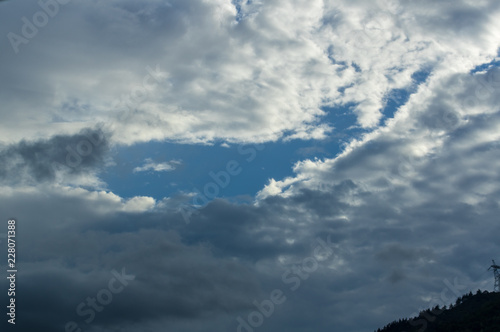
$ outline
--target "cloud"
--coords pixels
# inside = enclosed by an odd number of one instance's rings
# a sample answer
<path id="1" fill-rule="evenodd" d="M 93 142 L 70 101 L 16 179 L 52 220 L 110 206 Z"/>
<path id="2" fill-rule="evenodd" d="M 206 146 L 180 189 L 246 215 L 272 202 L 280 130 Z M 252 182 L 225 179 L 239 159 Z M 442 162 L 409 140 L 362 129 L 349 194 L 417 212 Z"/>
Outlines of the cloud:
<path id="1" fill-rule="evenodd" d="M 301 161 L 294 166 L 296 176 L 272 181 L 253 204 L 232 203 L 225 200 L 214 200 L 192 214 L 187 226 L 180 211 L 186 208 L 183 198 L 168 198 L 157 204 L 152 198 L 138 197 L 127 200 L 109 192 L 99 192 L 50 184 L 40 187 L 3 187 L 0 209 L 5 216 L 16 210 L 19 226 L 19 250 L 23 252 L 24 285 L 19 297 L 25 305 L 19 314 L 27 331 L 33 321 L 49 330 L 60 331 L 68 320 L 82 323 L 82 317 L 75 315 L 75 307 L 107 284 L 111 270 L 125 268 L 137 279 L 98 316 L 92 326 L 96 331 L 120 328 L 126 332 L 146 328 L 159 332 L 167 327 L 174 330 L 209 331 L 214 329 L 236 330 L 238 317 L 247 317 L 256 308 L 253 301 L 263 301 L 272 289 L 282 289 L 288 300 L 260 329 L 273 332 L 279 327 L 300 332 L 299 326 L 314 326 L 317 331 L 327 331 L 336 326 L 344 331 L 375 328 L 429 306 L 448 305 L 456 294 L 479 288 L 491 288 L 492 279 L 481 274 L 499 248 L 497 242 L 500 183 L 498 175 L 500 114 L 497 105 L 497 67 L 470 74 L 436 74 L 417 91 L 386 126 L 350 143 L 342 154 L 332 159 Z M 282 279 L 287 270 L 297 269 L 306 258 L 313 256 L 317 238 L 330 242 L 333 253 L 328 260 L 319 261 L 316 271 L 303 275 L 295 291 Z M 39 298 L 47 299 L 42 309 L 39 305 Z"/>
<path id="2" fill-rule="evenodd" d="M 80 181 L 80 183 L 97 181 L 94 176 L 100 167 L 104 167 L 109 147 L 107 135 L 101 129 L 86 129 L 75 135 L 57 135 L 48 139 L 41 139 L 37 141 L 23 141 L 0 148 L 0 180 L 6 184 L 13 184 L 17 183 L 32 184 L 58 181 L 64 179 L 74 183 Z"/>
<path id="3" fill-rule="evenodd" d="M 25 321 L 17 320 L 20 331 L 28 330 L 34 324 L 55 331 L 64 331 L 64 325 L 69 321 L 76 321 L 83 329 L 118 326 L 123 324 L 123 316 L 133 326 L 162 321 L 175 325 L 175 321 L 201 319 L 205 316 L 229 313 L 251 307 L 246 299 L 259 291 L 258 282 L 244 264 L 228 258 L 215 257 L 208 245 L 186 246 L 175 232 L 164 229 L 157 223 L 159 215 L 138 214 L 139 210 L 123 209 L 119 201 L 109 193 L 97 195 L 67 187 L 46 187 L 45 192 L 16 189 L 13 195 L 3 195 L 0 211 L 6 211 L 12 207 L 18 212 L 18 250 L 25 252 L 23 279 L 24 289 L 19 288 L 17 300 L 26 304 L 18 311 L 26 314 Z M 115 294 L 114 305 L 106 306 L 105 312 L 97 313 L 94 321 L 90 326 L 83 321 L 88 317 L 75 314 L 76 307 L 88 297 L 95 296 L 100 289 L 107 286 L 113 269 L 119 271 L 123 268 L 137 277 L 121 294 Z M 133 230 L 141 220 L 147 225 L 142 232 Z M 34 209 L 19 210 L 19 206 L 29 206 Z M 39 307 L 39 298 L 44 298 L 44 306 Z M 123 233 L 125 225 L 129 223 L 131 228 Z M 56 205 L 46 205 L 55 198 Z M 22 236 L 20 231 L 26 227 L 26 231 Z M 145 198 L 135 198 L 136 203 Z M 129 200 L 124 206 L 131 205 Z M 54 259 L 55 253 L 60 258 Z M 152 229 L 151 222 L 156 224 Z"/>
<path id="4" fill-rule="evenodd" d="M 487 66 L 472 72 L 475 67 L 498 58 L 498 1 L 457 1 L 451 6 L 429 0 L 418 6 L 410 1 L 279 1 L 255 2 L 152 1 L 71 2 L 16 55 L 2 51 L 0 60 L 13 65 L 0 68 L 2 108 L 0 167 L 0 215 L 17 217 L 17 241 L 23 269 L 19 276 L 19 331 L 62 331 L 69 320 L 91 331 L 190 331 L 237 330 L 237 317 L 246 317 L 275 289 L 282 289 L 287 299 L 258 330 L 329 331 L 334 327 L 343 331 L 371 330 L 425 307 L 448 304 L 465 291 L 492 287 L 492 279 L 481 274 L 499 248 L 499 150 L 498 68 Z M 332 129 L 322 121 L 328 105 L 332 111 L 348 108 L 357 115 L 358 125 L 370 130 L 350 141 L 336 158 L 302 160 L 294 165 L 294 176 L 272 179 L 251 204 L 215 199 L 201 208 L 186 205 L 190 195 L 169 196 L 160 201 L 144 196 L 125 198 L 95 186 L 110 145 L 156 140 L 196 143 L 306 139 L 323 139 Z M 77 305 L 107 285 L 113 269 L 134 274 L 136 279 L 87 326 L 75 312 Z M 30 18 L 39 8 L 36 3 L 6 2 L 10 14 L 0 13 L 0 20 L 7 30 L 20 33 L 23 15 Z M 313 253 L 319 238 L 328 242 L 333 254 L 310 273 L 298 269 Z M 395 88 L 414 93 L 381 127 L 384 104 Z M 168 171 L 177 164 L 147 161 L 135 170 Z M 93 122 L 108 122 L 102 144 L 94 144 L 87 134 L 96 135 Z M 426 67 L 431 73 L 425 82 L 416 82 L 411 76 Z M 296 270 L 292 284 L 283 274 Z M 186 225 L 183 212 L 192 212 Z M 11 47 L 4 37 L 2 50 Z M 461 287 L 450 288 L 455 279 Z"/>
<path id="5" fill-rule="evenodd" d="M 468 164 L 461 169 L 461 174 L 477 167 L 483 168 L 478 165 L 472 166 L 477 160 L 495 160 L 495 143 L 499 138 L 496 131 L 498 113 L 497 102 L 497 92 L 500 87 L 498 75 L 499 68 L 493 67 L 484 72 L 456 74 L 441 73 L 434 76 L 432 80 L 422 86 L 383 128 L 364 135 L 361 139 L 353 139 L 338 157 L 331 159 L 299 161 L 294 167 L 295 176 L 278 181 L 274 179 L 260 192 L 259 197 L 280 194 L 287 196 L 303 188 L 315 189 L 320 188 L 327 190 L 333 185 L 342 181 L 352 180 L 366 188 L 385 190 L 394 186 L 410 186 L 434 181 L 433 173 L 439 172 L 442 177 L 449 178 L 445 170 L 455 169 L 456 165 L 447 158 L 458 158 L 455 162 Z M 456 190 L 455 193 L 466 195 L 469 190 Z M 472 152 L 478 158 L 467 158 Z"/>
<path id="6" fill-rule="evenodd" d="M 456 202 L 453 196 L 437 200 L 422 186 L 402 186 L 383 192 L 354 181 L 346 181 L 324 190 L 301 189 L 287 197 L 274 196 L 261 200 L 257 205 L 232 203 L 224 200 L 213 201 L 192 215 L 190 224 L 186 225 L 181 214 L 163 206 L 138 212 L 124 209 L 125 201 L 110 193 L 95 193 L 64 187 L 46 187 L 42 190 L 2 189 L 1 211 L 16 211 L 19 227 L 18 244 L 23 253 L 24 282 L 18 297 L 24 304 L 18 316 L 30 318 L 19 322 L 21 330 L 31 328 L 30 321 L 54 331 L 62 330 L 66 322 L 72 320 L 86 327 L 82 317 L 75 314 L 75 307 L 107 285 L 113 269 L 125 269 L 137 278 L 101 312 L 90 326 L 97 331 L 121 327 L 125 331 L 135 331 L 144 328 L 160 332 L 165 327 L 207 332 L 215 326 L 222 329 L 237 329 L 236 316 L 246 317 L 256 308 L 252 301 L 263 301 L 272 289 L 281 289 L 288 299 L 260 328 L 264 331 L 275 331 L 278 325 L 297 332 L 297 324 L 313 324 L 319 332 L 331 330 L 331 326 L 340 326 L 345 331 L 374 328 L 429 304 L 420 297 L 439 296 L 447 280 L 459 279 L 459 284 L 473 290 L 488 285 L 479 277 L 482 258 L 498 251 L 495 236 L 498 231 L 498 203 L 493 200 L 474 205 Z M 326 260 L 318 259 L 318 268 L 301 279 L 296 292 L 283 279 L 283 274 L 313 255 L 318 238 L 330 243 L 333 254 Z M 419 190 L 424 200 L 407 200 L 408 192 Z M 378 311 L 381 296 L 386 298 L 384 310 Z M 435 180 L 434 187 L 446 185 L 446 180 Z M 38 298 L 45 298 L 45 305 L 40 308 Z M 57 294 L 72 294 L 62 298 Z"/>
<path id="7" fill-rule="evenodd" d="M 150 0 L 138 5 L 129 1 L 115 1 L 104 4 L 76 1 L 64 6 L 43 30 L 21 48 L 20 53 L 3 52 L 0 59 L 14 65 L 0 70 L 5 83 L 1 88 L 4 105 L 1 141 L 13 143 L 36 135 L 51 136 L 56 130 L 74 133 L 97 122 L 110 123 L 114 141 L 124 145 L 155 140 L 213 143 L 218 140 L 230 142 L 259 142 L 293 139 L 324 139 L 333 128 L 322 121 L 328 113 L 347 106 L 356 114 L 359 126 L 376 129 L 383 117 L 382 111 L 387 96 L 395 89 L 406 89 L 413 85 L 412 74 L 423 70 L 465 71 L 495 56 L 498 46 L 495 31 L 500 30 L 496 19 L 500 7 L 495 0 L 471 4 L 466 0 L 456 2 L 453 8 L 431 2 L 423 9 L 410 2 L 377 1 L 308 1 L 302 0 L 253 3 L 220 1 L 174 1 L 166 2 Z M 21 34 L 23 16 L 29 17 L 41 9 L 36 3 L 7 2 L 1 18 L 5 30 Z M 8 39 L 2 39 L 2 49 L 11 50 Z M 93 58 L 82 58 L 82 44 Z M 465 19 L 469 28 L 462 28 Z"/>
<path id="8" fill-rule="evenodd" d="M 176 170 L 177 166 L 181 164 L 181 162 L 177 160 L 173 160 L 168 162 L 158 163 L 149 158 L 147 158 L 143 166 L 134 168 L 133 173 L 140 172 L 152 171 L 157 172 L 166 172 Z"/>

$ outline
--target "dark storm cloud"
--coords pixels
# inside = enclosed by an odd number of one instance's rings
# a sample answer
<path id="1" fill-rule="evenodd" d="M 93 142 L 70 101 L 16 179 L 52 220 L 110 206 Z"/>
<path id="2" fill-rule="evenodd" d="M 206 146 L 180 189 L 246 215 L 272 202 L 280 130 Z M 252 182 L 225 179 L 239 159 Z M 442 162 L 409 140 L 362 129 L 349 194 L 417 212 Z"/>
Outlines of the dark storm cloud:
<path id="1" fill-rule="evenodd" d="M 123 267 L 137 278 L 122 292 L 115 296 L 115 300 L 100 313 L 91 325 L 97 329 L 109 330 L 127 323 L 128 331 L 137 331 L 161 321 L 171 327 L 191 321 L 191 331 L 212 331 L 214 325 L 203 326 L 203 317 L 224 317 L 220 330 L 231 330 L 235 328 L 235 316 L 255 310 L 252 302 L 269 296 L 262 288 L 274 287 L 290 289 L 281 279 L 285 267 L 274 266 L 279 255 L 287 255 L 292 263 L 311 256 L 316 236 L 326 237 L 324 226 L 334 227 L 332 223 L 325 225 L 318 224 L 318 215 L 308 205 L 310 199 L 328 201 L 334 194 L 324 195 L 308 191 L 295 202 L 285 199 L 268 199 L 259 206 L 237 205 L 221 200 L 214 201 L 198 213 L 187 228 L 180 214 L 167 213 L 131 214 L 125 213 L 101 215 L 94 211 L 95 203 L 58 193 L 53 193 L 57 206 L 46 204 L 46 199 L 36 194 L 27 194 L 21 200 L 3 199 L 0 209 L 12 208 L 19 212 L 24 205 L 32 208 L 19 214 L 19 252 L 23 251 L 24 272 L 18 277 L 23 286 L 17 298 L 25 304 L 18 314 L 27 318 L 17 325 L 23 332 L 40 325 L 50 331 L 62 331 L 62 325 L 68 321 L 82 322 L 83 318 L 75 314 L 75 307 L 88 297 L 92 297 L 107 284 L 113 269 L 119 270 Z M 255 271 L 254 264 L 265 261 L 272 263 L 270 271 Z M 318 272 L 317 282 L 321 282 L 325 272 Z M 296 241 L 293 245 L 285 242 L 288 236 Z M 314 302 L 315 296 L 306 302 Z M 30 211 L 37 211 L 37 217 Z"/>
<path id="2" fill-rule="evenodd" d="M 27 331 L 39 325 L 51 331 L 63 331 L 65 322 L 74 321 L 91 331 L 107 331 L 115 329 L 126 331 L 161 330 L 160 326 L 182 331 L 236 330 L 236 316 L 246 317 L 255 307 L 251 302 L 264 300 L 272 289 L 282 289 L 289 300 L 259 329 L 270 332 L 282 326 L 298 332 L 296 324 L 314 325 L 317 331 L 328 331 L 334 326 L 342 330 L 351 330 L 363 319 L 365 329 L 373 328 L 394 318 L 390 312 L 403 316 L 416 310 L 419 295 L 424 296 L 433 290 L 440 292 L 445 278 L 451 279 L 458 275 L 468 285 L 477 282 L 476 268 L 483 254 L 495 249 L 494 234 L 500 230 L 495 220 L 498 207 L 463 205 L 455 211 L 457 204 L 451 200 L 436 201 L 426 187 L 421 187 L 421 196 L 429 200 L 407 205 L 403 212 L 399 191 L 393 191 L 384 196 L 360 188 L 354 182 L 346 181 L 328 191 L 304 190 L 290 197 L 271 197 L 254 205 L 236 204 L 217 199 L 194 214 L 190 224 L 186 225 L 180 213 L 165 212 L 135 213 L 100 213 L 97 203 L 106 204 L 105 197 L 88 199 L 74 192 L 27 193 L 19 197 L 5 197 L 1 200 L 0 211 L 19 210 L 19 251 L 23 253 L 23 273 L 19 274 L 21 306 L 19 331 Z M 107 286 L 113 271 L 122 269 L 136 277 L 88 326 L 75 311 L 77 306 Z M 317 237 L 331 241 L 334 254 L 326 261 L 319 263 L 318 269 L 300 283 L 295 292 L 282 279 L 283 273 L 312 255 Z M 412 294 L 412 298 L 390 303 L 390 311 L 376 312 L 380 298 L 396 298 L 405 293 Z M 362 193 L 362 204 L 344 202 L 353 193 Z M 490 248 L 475 252 L 478 242 L 491 244 Z"/>
<path id="3" fill-rule="evenodd" d="M 102 130 L 98 129 L 86 129 L 75 135 L 58 135 L 46 140 L 32 141 L 22 141 L 13 145 L 7 146 L 0 150 L 0 181 L 11 184 L 30 182 L 41 182 L 54 181 L 57 175 L 65 175 L 72 176 L 88 173 L 103 165 L 105 154 L 108 152 L 109 146 L 108 138 Z"/>
<path id="4" fill-rule="evenodd" d="M 386 245 L 381 251 L 376 254 L 377 259 L 383 262 L 393 262 L 399 264 L 405 262 L 412 262 L 416 261 L 423 256 L 425 258 L 431 256 L 431 251 L 411 248 L 407 248 L 399 244 L 393 244 L 391 245 Z"/>
<path id="5" fill-rule="evenodd" d="M 28 331 L 38 326 L 50 331 L 63 331 L 67 322 L 74 321 L 85 331 L 95 328 L 112 329 L 124 324 L 141 325 L 143 331 L 149 322 L 162 321 L 195 321 L 250 309 L 252 297 L 260 293 L 259 285 L 254 272 L 242 262 L 224 257 L 215 257 L 207 244 L 198 243 L 187 247 L 175 232 L 167 230 L 153 216 L 141 215 L 114 215 L 102 216 L 89 212 L 90 205 L 84 201 L 61 196 L 58 206 L 45 206 L 44 199 L 27 196 L 21 203 L 45 212 L 43 217 L 32 216 L 29 222 L 25 213 L 19 214 L 18 237 L 18 251 L 23 253 L 23 272 L 18 274 L 19 291 L 16 298 L 19 302 L 18 315 L 25 317 L 15 326 L 20 331 Z M 136 277 L 121 293 L 115 294 L 112 302 L 101 312 L 96 312 L 95 320 L 87 324 L 88 314 L 80 315 L 76 312 L 77 307 L 89 297 L 95 297 L 100 290 L 107 287 L 114 270 L 121 271 Z M 122 229 L 112 232 L 99 230 L 99 225 L 105 222 L 119 224 L 124 221 L 125 217 L 132 220 L 138 230 L 131 232 Z M 148 218 L 150 223 L 156 223 L 155 227 L 140 227 L 143 222 L 148 224 Z M 48 221 L 53 218 L 56 222 L 50 227 Z M 7 286 L 2 279 L 1 286 Z M 164 214 L 164 218 L 173 217 Z"/>

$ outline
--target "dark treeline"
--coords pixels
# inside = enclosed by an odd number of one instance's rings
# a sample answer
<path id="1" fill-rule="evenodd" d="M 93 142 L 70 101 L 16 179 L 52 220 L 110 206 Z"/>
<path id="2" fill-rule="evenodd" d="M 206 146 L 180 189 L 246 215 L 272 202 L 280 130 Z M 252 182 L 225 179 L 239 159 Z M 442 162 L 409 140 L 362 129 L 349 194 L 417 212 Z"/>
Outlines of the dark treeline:
<path id="1" fill-rule="evenodd" d="M 458 298 L 455 303 L 443 307 L 435 306 L 434 308 L 421 311 L 418 316 L 410 319 L 400 319 L 389 324 L 382 329 L 378 329 L 374 332 L 496 332 L 500 331 L 500 293 L 490 293 L 487 291 L 481 292 L 479 289 L 474 295 L 470 292 Z"/>

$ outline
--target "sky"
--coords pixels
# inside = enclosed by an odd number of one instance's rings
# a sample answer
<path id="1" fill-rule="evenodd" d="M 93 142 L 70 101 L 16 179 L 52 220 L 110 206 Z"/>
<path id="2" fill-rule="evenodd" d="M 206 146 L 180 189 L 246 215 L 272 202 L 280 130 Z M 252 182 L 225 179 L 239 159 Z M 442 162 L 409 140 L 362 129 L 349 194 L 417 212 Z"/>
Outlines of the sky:
<path id="1" fill-rule="evenodd" d="M 500 2 L 495 0 L 172 0 L 59 0 L 21 1 L 0 1 L 0 223 L 2 331 L 102 332 L 323 331 L 359 332 L 376 330 L 397 319 L 416 315 L 421 309 L 452 304 L 458 296 L 478 289 L 493 291 L 492 259 L 500 259 L 500 174 Z M 7 306 L 10 302 L 7 257 L 9 220 L 16 220 L 16 324 L 8 323 Z"/>

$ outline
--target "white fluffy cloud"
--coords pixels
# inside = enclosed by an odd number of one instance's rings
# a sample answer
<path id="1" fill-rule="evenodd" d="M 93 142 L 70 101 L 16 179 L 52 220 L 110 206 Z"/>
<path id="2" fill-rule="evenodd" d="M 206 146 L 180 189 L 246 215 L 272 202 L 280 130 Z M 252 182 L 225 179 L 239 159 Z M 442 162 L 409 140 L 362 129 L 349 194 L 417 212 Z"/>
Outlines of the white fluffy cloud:
<path id="1" fill-rule="evenodd" d="M 500 190 L 500 185 L 495 170 L 499 162 L 498 147 L 500 123 L 498 104 L 498 97 L 500 89 L 500 71 L 494 66 L 482 72 L 458 74 L 437 73 L 411 97 L 407 104 L 403 106 L 387 126 L 365 135 L 361 139 L 352 141 L 341 155 L 333 159 L 300 161 L 294 167 L 296 176 L 280 180 L 273 179 L 259 194 L 260 198 L 277 195 L 289 197 L 305 189 L 331 190 L 332 186 L 348 180 L 368 191 L 391 196 L 397 188 L 399 196 L 391 204 L 405 206 L 430 202 L 443 197 L 453 197 L 458 204 L 476 204 L 490 201 Z M 360 200 L 354 192 L 352 200 Z"/>
<path id="2" fill-rule="evenodd" d="M 144 172 L 148 171 L 161 172 L 171 171 L 175 170 L 177 166 L 181 164 L 181 162 L 176 160 L 174 160 L 167 162 L 158 163 L 149 158 L 148 157 L 145 161 L 144 165 L 139 167 L 134 168 L 133 173 L 140 172 Z"/>
<path id="3" fill-rule="evenodd" d="M 267 141 L 281 138 L 318 139 L 325 137 L 332 128 L 321 122 L 325 106 L 352 105 L 362 127 L 377 127 L 385 99 L 392 89 L 409 87 L 412 83 L 411 75 L 422 69 L 439 69 L 463 72 L 495 55 L 498 44 L 498 3 L 494 1 L 475 2 L 459 1 L 452 4 L 431 2 L 418 8 L 412 2 L 378 1 L 281 1 L 251 2 L 222 0 L 209 2 L 198 0 L 168 2 L 148 0 L 139 5 L 130 1 L 112 1 L 104 3 L 75 1 L 60 7 L 59 12 L 26 44 L 19 45 L 19 53 L 15 54 L 7 38 L 2 40 L 1 62 L 11 64 L 0 69 L 3 106 L 0 141 L 12 142 L 24 137 L 47 137 L 56 132 L 69 134 L 99 122 L 109 123 L 114 133 L 113 141 L 126 144 L 142 141 L 167 139 L 188 142 L 207 142 L 219 139 L 230 141 Z M 3 29 L 22 35 L 23 15 L 30 19 L 41 7 L 35 1 L 26 3 L 6 2 L 1 15 Z"/>

